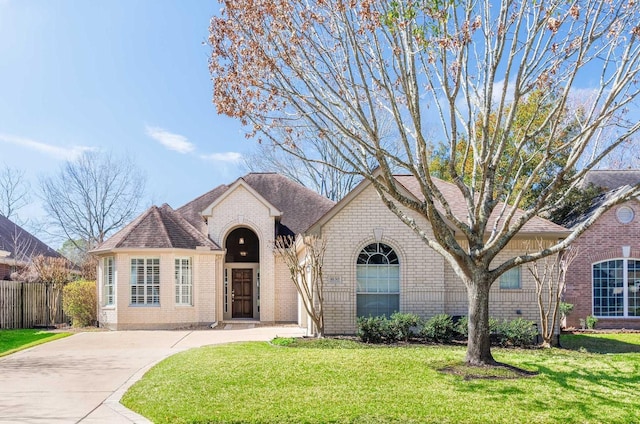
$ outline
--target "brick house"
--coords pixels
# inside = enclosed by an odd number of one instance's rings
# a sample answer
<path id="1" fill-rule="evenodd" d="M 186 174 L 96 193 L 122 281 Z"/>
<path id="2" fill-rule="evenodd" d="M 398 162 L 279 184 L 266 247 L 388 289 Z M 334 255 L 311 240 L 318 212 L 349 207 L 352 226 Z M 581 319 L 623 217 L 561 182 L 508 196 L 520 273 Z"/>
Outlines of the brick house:
<path id="1" fill-rule="evenodd" d="M 358 316 L 389 314 L 394 311 L 411 312 L 427 317 L 440 313 L 464 316 L 467 312 L 466 292 L 463 285 L 443 258 L 426 246 L 423 241 L 386 208 L 369 182 L 364 181 L 337 204 L 280 175 L 271 173 L 251 173 L 228 185 L 222 185 L 175 210 L 167 205 L 152 207 L 92 252 L 98 256 L 99 318 L 101 325 L 115 329 L 174 328 L 242 320 L 265 323 L 289 322 L 306 327 L 308 322 L 286 268 L 272 248 L 275 238 L 280 235 L 317 234 L 327 242 L 323 271 L 325 278 L 325 325 L 327 334 L 354 334 Z M 494 284 L 491 294 L 491 315 L 498 318 L 523 318 L 538 321 L 534 282 L 528 272 L 516 267 Z M 567 229 L 540 218 L 533 218 L 508 246 L 504 254 L 523 252 L 532 239 L 552 241 L 568 235 Z M 456 196 L 456 187 L 443 181 L 439 185 L 457 214 L 465 214 L 465 206 Z M 397 176 L 398 182 L 417 198 L 421 197 L 413 177 Z M 418 223 L 425 218 L 414 216 Z"/>
<path id="2" fill-rule="evenodd" d="M 0 215 L 0 280 L 10 280 L 12 273 L 18 269 L 27 265 L 32 257 L 40 255 L 51 257 L 60 257 L 60 254 L 30 233 L 4 216 Z"/>
<path id="3" fill-rule="evenodd" d="M 598 327 L 607 328 L 615 328 L 640 329 L 640 201 L 633 199 L 611 209 L 604 214 L 572 244 L 572 249 L 578 249 L 577 257 L 571 264 L 567 271 L 567 284 L 565 300 L 575 306 L 567 318 L 566 326 L 579 328 L 580 320 L 591 314 L 598 318 Z M 573 228 L 588 218 L 591 212 L 622 186 L 637 184 L 640 180 L 640 170 L 597 170 L 588 172 L 585 178 L 585 185 L 593 184 L 606 190 L 595 202 L 591 210 L 580 216 L 574 217 L 564 224 L 569 228 Z"/>

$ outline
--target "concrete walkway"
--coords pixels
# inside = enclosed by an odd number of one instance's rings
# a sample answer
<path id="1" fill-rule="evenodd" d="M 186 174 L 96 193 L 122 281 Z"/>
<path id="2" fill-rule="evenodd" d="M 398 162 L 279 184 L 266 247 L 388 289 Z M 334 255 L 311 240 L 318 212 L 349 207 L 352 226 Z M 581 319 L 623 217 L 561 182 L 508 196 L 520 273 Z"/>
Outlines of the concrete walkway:
<path id="1" fill-rule="evenodd" d="M 139 331 L 93 332 L 80 333 L 0 358 L 0 423 L 144 423 L 149 421 L 122 406 L 119 401 L 128 388 L 152 366 L 164 358 L 187 349 L 207 345 L 241 341 L 268 341 L 276 336 L 287 337 L 303 335 L 303 330 L 295 326 L 275 327 L 256 327 L 232 324 L 220 329 L 189 331 Z"/>

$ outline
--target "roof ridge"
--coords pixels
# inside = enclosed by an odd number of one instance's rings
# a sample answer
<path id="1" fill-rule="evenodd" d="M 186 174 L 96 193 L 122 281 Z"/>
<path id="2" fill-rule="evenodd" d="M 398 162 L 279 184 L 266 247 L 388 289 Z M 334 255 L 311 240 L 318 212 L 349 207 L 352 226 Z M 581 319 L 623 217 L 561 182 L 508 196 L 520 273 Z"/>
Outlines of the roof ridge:
<path id="1" fill-rule="evenodd" d="M 201 242 L 203 241 L 207 244 L 216 248 L 220 248 L 207 236 L 201 232 L 190 223 L 178 212 L 165 203 L 162 207 L 162 210 L 167 213 L 167 217 L 184 230 L 192 237 L 197 241 Z"/>
<path id="2" fill-rule="evenodd" d="M 173 247 L 173 244 L 164 220 L 163 211 L 164 210 L 158 207 L 155 207 L 154 211 L 161 224 L 162 230 L 168 245 L 172 247 Z"/>
<path id="3" fill-rule="evenodd" d="M 640 168 L 638 168 L 616 169 L 609 168 L 607 169 L 591 169 L 586 173 L 593 172 L 640 172 Z"/>
<path id="4" fill-rule="evenodd" d="M 158 206 L 152 205 L 135 219 L 127 226 L 126 226 L 116 233 L 111 236 L 110 239 L 118 235 L 122 232 L 122 238 L 116 243 L 114 247 L 119 247 L 123 240 L 125 240 L 127 235 L 131 234 L 144 220 L 151 212 L 155 208 Z M 106 239 L 102 244 L 106 243 Z"/>
<path id="5" fill-rule="evenodd" d="M 225 193 L 229 186 L 230 185 L 224 184 L 220 184 L 212 189 L 189 201 L 176 209 L 176 211 L 179 211 L 189 205 L 208 195 L 216 190 L 223 187 L 225 188 Z"/>

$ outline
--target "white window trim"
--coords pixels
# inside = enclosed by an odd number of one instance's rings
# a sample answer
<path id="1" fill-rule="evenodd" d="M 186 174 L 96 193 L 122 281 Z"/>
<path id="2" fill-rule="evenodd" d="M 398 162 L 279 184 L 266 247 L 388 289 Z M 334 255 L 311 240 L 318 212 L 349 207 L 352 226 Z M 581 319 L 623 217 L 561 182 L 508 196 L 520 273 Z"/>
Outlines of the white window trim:
<path id="1" fill-rule="evenodd" d="M 400 312 L 402 278 L 401 274 L 400 259 L 397 249 L 385 242 L 378 241 L 365 244 L 358 252 L 355 263 L 356 267 L 356 294 L 355 299 L 356 303 L 355 308 L 356 312 L 356 316 L 360 316 L 357 313 L 358 309 L 357 304 L 359 296 L 380 295 L 389 295 L 398 296 L 398 312 Z M 398 277 L 398 291 L 393 290 L 373 292 L 364 291 L 360 291 L 358 287 L 359 286 L 358 277 L 358 268 L 363 267 L 365 268 L 379 266 L 378 264 L 358 264 L 358 258 L 366 248 L 373 244 L 383 244 L 390 248 L 398 263 L 391 263 L 383 264 L 387 267 L 397 269 Z M 380 252 L 375 254 L 381 254 Z"/>
<path id="2" fill-rule="evenodd" d="M 190 307 L 194 305 L 193 280 L 193 259 L 190 257 L 174 257 L 174 286 L 175 294 L 174 298 L 176 306 L 185 306 Z M 182 272 L 183 270 L 181 262 L 184 260 L 188 260 L 189 280 L 187 284 L 182 284 Z M 182 290 L 177 290 L 184 286 L 189 286 L 189 303 L 180 302 L 179 299 L 182 299 Z M 178 264 L 175 262 L 180 261 L 179 274 L 180 275 L 176 275 Z"/>
<path id="3" fill-rule="evenodd" d="M 157 307 L 161 306 L 161 294 L 160 290 L 161 282 L 161 265 L 159 257 L 131 257 L 129 263 L 129 269 L 130 273 L 129 280 L 129 307 Z M 131 281 L 133 276 L 131 273 L 131 262 L 135 260 L 144 260 L 144 280 L 143 284 L 136 284 L 135 286 L 140 286 L 144 287 L 144 303 L 133 303 L 132 300 L 131 287 L 135 285 L 133 285 Z M 147 268 L 147 261 L 151 261 L 156 259 L 158 262 L 158 303 L 151 303 L 147 301 L 148 296 L 146 292 L 147 282 L 146 284 Z"/>
<path id="4" fill-rule="evenodd" d="M 626 205 L 618 207 L 615 213 L 617 218 L 618 222 L 624 225 L 631 223 L 635 219 L 635 214 L 634 209 Z"/>
<path id="5" fill-rule="evenodd" d="M 102 263 L 102 295 L 103 301 L 102 306 L 106 308 L 114 308 L 116 300 L 116 280 L 115 259 L 112 255 L 108 257 L 104 257 Z M 110 262 L 111 274 L 110 280 L 107 271 L 109 267 L 108 262 Z M 108 289 L 109 286 L 111 286 L 111 295 L 108 294 L 109 290 Z"/>
<path id="6" fill-rule="evenodd" d="M 591 310 L 592 315 L 598 318 L 615 320 L 620 319 L 640 319 L 640 316 L 633 315 L 629 315 L 629 302 L 628 289 L 629 285 L 628 272 L 628 261 L 640 261 L 640 258 L 620 258 L 618 257 L 595 262 L 591 264 L 591 277 L 592 281 L 591 292 Z M 593 268 L 595 265 L 618 260 L 623 260 L 623 315 L 614 316 L 612 315 L 595 315 L 594 294 L 594 286 L 595 284 L 593 272 Z"/>

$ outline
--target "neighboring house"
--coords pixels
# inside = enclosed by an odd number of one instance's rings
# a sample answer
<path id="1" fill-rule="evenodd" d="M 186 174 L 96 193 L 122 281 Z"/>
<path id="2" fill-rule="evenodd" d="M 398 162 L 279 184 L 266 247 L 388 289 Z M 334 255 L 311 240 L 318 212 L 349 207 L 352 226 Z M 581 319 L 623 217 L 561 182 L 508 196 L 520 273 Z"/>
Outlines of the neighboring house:
<path id="1" fill-rule="evenodd" d="M 573 304 L 574 308 L 567 318 L 566 326 L 579 328 L 580 320 L 592 315 L 598 318 L 597 327 L 614 328 L 640 329 L 640 201 L 634 198 L 609 210 L 604 214 L 572 244 L 571 248 L 578 250 L 577 257 L 571 264 L 567 271 L 566 301 Z M 637 184 L 640 180 L 640 170 L 593 170 L 585 176 L 585 185 L 593 184 L 606 190 L 594 203 L 591 209 L 582 215 L 570 218 L 564 225 L 572 229 L 589 217 L 591 213 L 622 186 Z"/>
<path id="2" fill-rule="evenodd" d="M 0 215 L 0 280 L 9 280 L 12 273 L 28 264 L 31 258 L 40 255 L 51 257 L 60 257 L 61 255 L 34 236 L 4 216 Z"/>
<path id="3" fill-rule="evenodd" d="M 317 234 L 327 241 L 323 271 L 325 278 L 325 322 L 327 334 L 355 334 L 357 317 L 390 313 L 394 311 L 413 312 L 425 317 L 440 313 L 467 315 L 466 290 L 449 265 L 383 205 L 371 184 L 365 180 L 337 204 L 280 175 L 271 173 L 251 173 L 228 185 L 222 185 L 175 210 L 167 205 L 152 207 L 92 252 L 98 257 L 99 319 L 101 326 L 113 329 L 177 328 L 240 320 L 268 323 L 287 322 L 307 326 L 308 321 L 286 267 L 272 247 L 278 235 Z M 534 280 L 524 269 L 514 268 L 494 284 L 491 293 L 491 315 L 498 318 L 523 318 L 538 321 Z M 508 246 L 503 257 L 530 249 L 533 239 L 542 239 L 550 243 L 568 235 L 566 229 L 540 218 L 533 218 Z M 465 209 L 452 184 L 439 182 L 455 213 L 464 215 Z M 398 182 L 417 198 L 421 198 L 414 178 L 398 175 Z M 424 218 L 415 215 L 416 220 L 424 223 Z"/>

